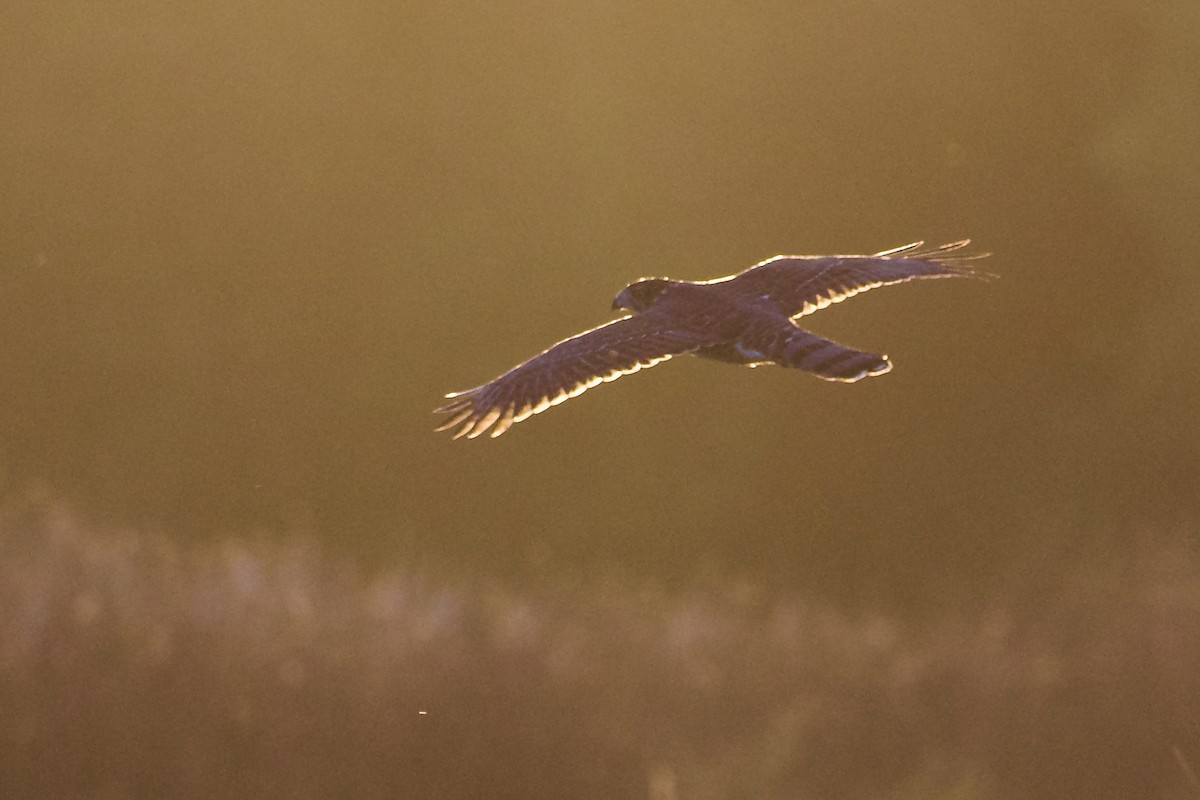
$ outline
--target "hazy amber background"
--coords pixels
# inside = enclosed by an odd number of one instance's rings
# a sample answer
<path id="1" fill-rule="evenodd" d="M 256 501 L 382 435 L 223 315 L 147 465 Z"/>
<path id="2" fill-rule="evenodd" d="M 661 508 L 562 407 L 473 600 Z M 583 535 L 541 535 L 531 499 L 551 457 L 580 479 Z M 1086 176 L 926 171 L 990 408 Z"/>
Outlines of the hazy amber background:
<path id="1" fill-rule="evenodd" d="M 195 535 L 218 531 L 310 529 L 353 552 L 488 571 L 615 569 L 659 578 L 733 572 L 849 598 L 941 603 L 947 590 L 968 601 L 1049 560 L 1123 548 L 1137 531 L 1196 519 L 1200 509 L 1196 288 L 1200 12 L 1194 2 L 725 2 L 238 3 L 220 0 L 198 4 L 72 2 L 5 7 L 0 24 L 0 290 L 0 474 L 6 494 L 41 484 L 93 517 Z M 993 252 L 999 283 L 926 283 L 876 292 L 810 319 L 815 331 L 893 355 L 898 368 L 886 378 L 843 387 L 784 370 L 742 370 L 687 359 L 592 392 L 493 441 L 453 442 L 430 431 L 441 394 L 479 384 L 560 338 L 609 319 L 609 300 L 629 279 L 656 274 L 695 279 L 725 275 L 775 253 L 871 252 L 920 238 L 940 242 L 967 236 Z"/>

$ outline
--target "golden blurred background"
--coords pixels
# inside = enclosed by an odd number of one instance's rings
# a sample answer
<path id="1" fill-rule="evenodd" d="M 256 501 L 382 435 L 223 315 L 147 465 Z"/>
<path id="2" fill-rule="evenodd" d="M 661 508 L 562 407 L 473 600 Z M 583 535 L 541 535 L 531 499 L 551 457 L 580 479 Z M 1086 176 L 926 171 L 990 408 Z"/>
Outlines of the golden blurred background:
<path id="1" fill-rule="evenodd" d="M 1200 12 L 1193 2 L 721 2 L 691 4 L 499 2 L 103 4 L 71 0 L 0 11 L 0 156 L 5 178 L 0 198 L 0 488 L 10 496 L 42 485 L 90 518 L 195 537 L 230 531 L 309 531 L 350 554 L 517 578 L 529 571 L 619 572 L 668 580 L 716 572 L 853 602 L 929 605 L 973 601 L 1053 561 L 1122 550 L 1147 529 L 1200 519 L 1200 381 L 1195 373 L 1200 105 Z M 885 378 L 844 387 L 785 370 L 744 370 L 686 359 L 591 392 L 492 441 L 453 442 L 431 431 L 441 394 L 479 384 L 561 338 L 609 319 L 611 296 L 640 275 L 701 279 L 728 274 L 776 253 L 874 252 L 921 238 L 938 243 L 968 236 L 990 251 L 998 283 L 925 283 L 875 292 L 811 318 L 813 331 L 893 356 L 898 368 Z"/>

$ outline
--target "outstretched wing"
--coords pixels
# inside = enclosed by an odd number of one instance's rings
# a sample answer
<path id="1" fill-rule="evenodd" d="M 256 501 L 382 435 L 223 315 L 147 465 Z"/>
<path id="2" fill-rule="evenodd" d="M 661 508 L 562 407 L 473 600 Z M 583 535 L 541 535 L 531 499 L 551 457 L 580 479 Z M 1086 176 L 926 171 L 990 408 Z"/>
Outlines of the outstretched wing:
<path id="1" fill-rule="evenodd" d="M 773 301 L 786 313 L 795 318 L 806 315 L 869 289 L 916 279 L 956 277 L 992 278 L 990 274 L 972 268 L 971 262 L 987 257 L 988 253 L 967 254 L 958 252 L 971 243 L 969 239 L 922 250 L 923 242 L 917 242 L 870 256 L 775 256 L 729 279 L 729 289 L 748 296 L 764 297 Z"/>
<path id="2" fill-rule="evenodd" d="M 689 330 L 658 309 L 651 309 L 635 316 L 622 318 L 564 340 L 484 385 L 464 391 L 447 395 L 450 401 L 434 411 L 451 415 L 436 431 L 462 425 L 454 437 L 475 438 L 491 428 L 491 437 L 500 436 L 512 425 L 598 385 L 691 351 L 711 342 L 703 333 Z"/>

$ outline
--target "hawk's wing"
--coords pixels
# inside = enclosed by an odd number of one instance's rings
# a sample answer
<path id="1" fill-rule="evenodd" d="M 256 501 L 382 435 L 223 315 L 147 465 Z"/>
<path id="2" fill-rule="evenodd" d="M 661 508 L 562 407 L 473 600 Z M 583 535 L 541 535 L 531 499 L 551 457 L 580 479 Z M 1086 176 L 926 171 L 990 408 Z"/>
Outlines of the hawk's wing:
<path id="1" fill-rule="evenodd" d="M 580 394 L 592 387 L 711 343 L 709 337 L 675 323 L 669 315 L 654 307 L 638 315 L 622 318 L 564 340 L 484 385 L 446 396 L 451 400 L 435 411 L 451 415 L 437 430 L 445 430 L 461 424 L 462 428 L 453 437 L 475 438 L 494 425 L 491 436 L 499 436 L 513 424 Z"/>
<path id="2" fill-rule="evenodd" d="M 917 279 L 955 277 L 993 277 L 971 267 L 970 262 L 987 257 L 988 253 L 962 254 L 957 252 L 969 244 L 971 240 L 962 240 L 922 251 L 923 241 L 868 256 L 775 256 L 729 279 L 729 288 L 741 294 L 773 300 L 789 316 L 800 317 L 872 288 Z"/>

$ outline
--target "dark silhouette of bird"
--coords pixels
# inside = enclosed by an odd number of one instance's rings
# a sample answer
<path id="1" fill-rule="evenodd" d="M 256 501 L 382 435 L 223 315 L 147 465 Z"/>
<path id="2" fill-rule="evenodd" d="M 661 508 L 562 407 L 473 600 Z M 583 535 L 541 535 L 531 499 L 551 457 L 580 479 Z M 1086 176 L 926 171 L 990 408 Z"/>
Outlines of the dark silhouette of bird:
<path id="1" fill-rule="evenodd" d="M 594 387 L 685 353 L 745 366 L 772 364 L 804 370 L 826 380 L 851 382 L 888 372 L 893 366 L 887 356 L 852 349 L 799 328 L 794 320 L 872 288 L 919 279 L 993 276 L 972 268 L 972 263 L 990 254 L 961 252 L 971 241 L 963 240 L 928 249 L 918 242 L 867 256 L 775 256 L 737 274 L 700 283 L 648 277 L 626 286 L 613 300 L 613 310 L 628 310 L 631 314 L 564 340 L 481 386 L 447 395 L 449 401 L 434 412 L 449 415 L 438 431 L 460 426 L 454 437 L 476 438 L 491 428 L 491 437 L 499 436 L 514 424 Z"/>

